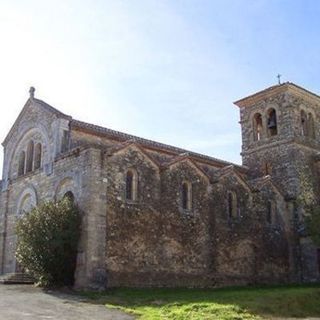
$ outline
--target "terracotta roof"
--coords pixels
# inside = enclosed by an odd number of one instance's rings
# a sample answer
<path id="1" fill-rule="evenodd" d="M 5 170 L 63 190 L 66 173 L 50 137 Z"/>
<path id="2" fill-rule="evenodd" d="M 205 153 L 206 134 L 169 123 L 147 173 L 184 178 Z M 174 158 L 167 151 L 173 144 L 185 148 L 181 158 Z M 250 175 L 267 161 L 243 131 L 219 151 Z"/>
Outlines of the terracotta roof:
<path id="1" fill-rule="evenodd" d="M 313 98 L 316 99 L 320 99 L 320 96 L 302 87 L 290 82 L 286 82 L 279 85 L 275 85 L 258 92 L 241 99 L 233 103 L 239 107 L 247 107 L 253 104 L 259 100 L 266 98 L 272 95 L 287 91 L 288 89 L 292 89 L 295 91 Z"/>
<path id="2" fill-rule="evenodd" d="M 204 161 L 212 164 L 212 162 L 219 167 L 223 167 L 227 165 L 233 165 L 240 170 L 244 171 L 247 169 L 243 166 L 234 164 L 230 162 L 222 160 L 212 157 L 187 150 L 169 145 L 146 139 L 135 136 L 103 127 L 80 121 L 72 119 L 70 123 L 71 128 L 84 130 L 89 133 L 108 137 L 123 142 L 130 140 L 130 142 L 136 142 L 145 147 L 151 149 L 155 149 L 160 150 L 167 153 L 176 155 L 185 153 L 199 161 Z"/>

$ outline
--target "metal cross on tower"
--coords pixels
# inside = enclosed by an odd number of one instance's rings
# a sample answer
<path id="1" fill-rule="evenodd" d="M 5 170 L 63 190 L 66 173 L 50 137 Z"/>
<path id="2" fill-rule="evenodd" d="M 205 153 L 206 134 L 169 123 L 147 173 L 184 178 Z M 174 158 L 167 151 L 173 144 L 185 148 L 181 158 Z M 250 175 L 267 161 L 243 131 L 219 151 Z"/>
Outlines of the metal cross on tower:
<path id="1" fill-rule="evenodd" d="M 281 83 L 281 74 L 279 74 L 277 75 L 278 81 L 279 86 Z"/>

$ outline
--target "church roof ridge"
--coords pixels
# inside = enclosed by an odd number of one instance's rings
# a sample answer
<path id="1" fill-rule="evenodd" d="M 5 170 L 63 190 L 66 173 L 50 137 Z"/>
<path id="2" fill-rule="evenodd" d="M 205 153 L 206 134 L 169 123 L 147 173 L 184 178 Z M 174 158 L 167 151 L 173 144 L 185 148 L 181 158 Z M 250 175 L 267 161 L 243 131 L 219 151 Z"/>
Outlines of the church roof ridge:
<path id="1" fill-rule="evenodd" d="M 128 140 L 133 140 L 143 146 L 148 147 L 152 149 L 160 149 L 166 151 L 170 153 L 179 154 L 186 153 L 190 156 L 197 159 L 199 161 L 203 160 L 209 162 L 214 162 L 222 167 L 231 165 L 237 168 L 242 170 L 246 170 L 246 167 L 213 157 L 191 151 L 170 145 L 143 138 L 111 129 L 104 127 L 73 119 L 72 119 L 70 123 L 72 128 L 78 128 L 82 129 L 98 134 L 110 136 L 124 142 Z"/>

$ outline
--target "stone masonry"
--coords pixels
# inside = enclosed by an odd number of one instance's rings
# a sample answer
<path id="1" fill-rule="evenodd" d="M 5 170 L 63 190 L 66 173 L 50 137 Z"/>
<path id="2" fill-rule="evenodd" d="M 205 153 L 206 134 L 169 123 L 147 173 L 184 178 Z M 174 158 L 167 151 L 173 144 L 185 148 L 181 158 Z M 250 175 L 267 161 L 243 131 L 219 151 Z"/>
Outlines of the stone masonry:
<path id="1" fill-rule="evenodd" d="M 182 286 L 187 287 L 208 287 L 228 285 L 262 284 L 316 281 L 320 279 L 319 268 L 320 250 L 313 245 L 304 228 L 304 202 L 320 203 L 320 97 L 292 83 L 284 83 L 264 90 L 234 103 L 239 107 L 242 132 L 242 149 L 243 165 L 238 165 L 193 152 L 78 121 L 34 97 L 34 88 L 30 92 L 30 97 L 3 143 L 4 151 L 3 175 L 0 184 L 0 274 L 16 272 L 18 268 L 15 258 L 16 237 L 14 229 L 17 219 L 43 200 L 59 199 L 71 191 L 82 212 L 82 234 L 78 250 L 75 287 L 94 289 L 119 286 L 156 287 Z"/>

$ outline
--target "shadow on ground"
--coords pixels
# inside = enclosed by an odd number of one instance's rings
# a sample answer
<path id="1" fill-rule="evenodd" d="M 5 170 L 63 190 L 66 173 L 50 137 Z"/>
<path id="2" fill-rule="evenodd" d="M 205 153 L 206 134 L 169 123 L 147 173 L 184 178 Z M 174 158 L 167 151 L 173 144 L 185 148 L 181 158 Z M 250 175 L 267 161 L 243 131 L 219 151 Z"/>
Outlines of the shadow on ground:
<path id="1" fill-rule="evenodd" d="M 90 298 L 92 303 L 104 304 L 113 307 L 142 316 L 143 319 L 187 319 L 226 319 L 258 319 L 262 317 L 269 319 L 277 318 L 279 319 L 296 318 L 300 319 L 311 318 L 316 318 L 320 319 L 320 285 L 313 285 L 311 286 L 263 287 L 257 288 L 232 288 L 199 290 L 201 289 L 116 289 L 101 293 L 86 292 L 81 294 Z"/>

